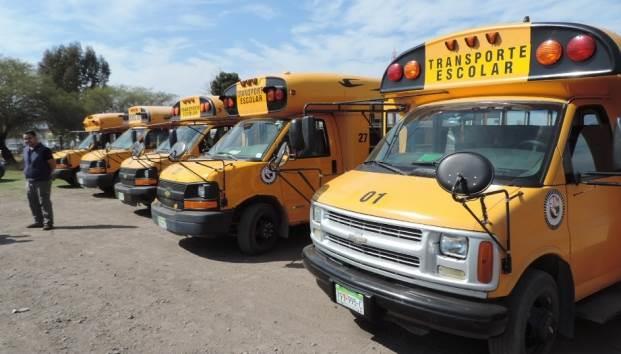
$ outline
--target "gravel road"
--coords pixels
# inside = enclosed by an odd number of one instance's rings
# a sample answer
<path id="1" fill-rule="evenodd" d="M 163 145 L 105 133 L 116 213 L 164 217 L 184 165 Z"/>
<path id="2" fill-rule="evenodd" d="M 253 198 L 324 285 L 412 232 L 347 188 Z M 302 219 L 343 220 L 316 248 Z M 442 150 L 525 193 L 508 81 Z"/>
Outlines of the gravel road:
<path id="1" fill-rule="evenodd" d="M 373 327 L 354 321 L 350 313 L 330 302 L 316 285 L 313 278 L 303 267 L 300 257 L 301 250 L 309 241 L 304 228 L 295 229 L 291 238 L 279 244 L 277 251 L 260 257 L 247 257 L 240 254 L 233 239 L 208 240 L 181 238 L 160 229 L 151 222 L 146 209 L 132 208 L 92 190 L 54 187 L 52 196 L 56 215 L 56 229 L 50 232 L 23 228 L 31 222 L 23 189 L 8 186 L 22 181 L 0 182 L 0 352 L 13 353 L 161 353 L 394 353 L 487 353 L 486 343 L 434 332 L 424 336 L 415 336 L 391 324 Z M 576 339 L 557 343 L 556 353 L 621 353 L 621 319 L 602 326 L 578 320 Z"/>

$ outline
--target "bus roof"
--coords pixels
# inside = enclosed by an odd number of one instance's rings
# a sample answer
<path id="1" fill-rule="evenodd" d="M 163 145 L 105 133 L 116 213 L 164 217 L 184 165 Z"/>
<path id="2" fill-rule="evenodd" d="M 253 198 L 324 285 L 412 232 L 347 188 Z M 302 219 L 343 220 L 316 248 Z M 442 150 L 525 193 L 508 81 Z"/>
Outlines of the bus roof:
<path id="1" fill-rule="evenodd" d="M 225 120 L 230 118 L 224 108 L 223 102 L 216 96 L 204 96 L 196 95 L 182 98 L 172 106 L 172 120 L 182 123 L 187 123 L 212 122 L 216 120 Z"/>
<path id="2" fill-rule="evenodd" d="M 158 125 L 171 124 L 171 106 L 133 106 L 128 109 L 129 125 L 131 127 L 144 127 Z"/>
<path id="3" fill-rule="evenodd" d="M 89 132 L 123 130 L 127 129 L 128 122 L 128 118 L 127 114 L 118 112 L 116 113 L 99 113 L 86 116 L 83 121 L 84 131 Z"/>
<path id="4" fill-rule="evenodd" d="M 246 80 L 242 80 L 235 84 L 228 87 L 220 98 L 224 104 L 225 108 L 230 115 L 244 117 L 253 117 L 269 115 L 276 117 L 289 117 L 303 112 L 304 106 L 307 102 L 324 103 L 371 99 L 380 97 L 379 90 L 380 79 L 352 75 L 319 73 L 292 73 L 286 72 L 279 75 L 272 75 L 260 76 Z"/>
<path id="5" fill-rule="evenodd" d="M 404 52 L 392 61 L 384 73 L 380 91 L 387 96 L 397 96 L 404 92 L 444 90 L 481 86 L 512 85 L 519 91 L 525 92 L 530 85 L 543 86 L 534 82 L 549 81 L 558 86 L 583 78 L 594 78 L 604 76 L 614 77 L 621 72 L 621 38 L 617 34 L 582 24 L 566 23 L 526 23 L 504 25 L 473 29 L 436 38 Z"/>

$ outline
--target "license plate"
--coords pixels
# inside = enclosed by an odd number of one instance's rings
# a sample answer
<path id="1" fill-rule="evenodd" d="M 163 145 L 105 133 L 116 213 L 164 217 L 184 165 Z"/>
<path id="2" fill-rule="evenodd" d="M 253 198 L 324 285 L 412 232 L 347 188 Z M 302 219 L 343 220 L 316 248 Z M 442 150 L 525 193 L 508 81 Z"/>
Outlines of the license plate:
<path id="1" fill-rule="evenodd" d="M 348 289 L 336 283 L 335 285 L 336 302 L 341 305 L 362 315 L 365 315 L 364 308 L 364 297 L 363 295 Z"/>
<path id="2" fill-rule="evenodd" d="M 117 197 L 120 201 L 124 201 L 125 200 L 124 195 L 123 193 L 119 192 L 117 193 Z"/>
<path id="3" fill-rule="evenodd" d="M 167 227 L 166 221 L 164 217 L 158 216 L 157 219 L 158 225 L 162 228 L 166 229 Z"/>
<path id="4" fill-rule="evenodd" d="M 78 183 L 82 185 L 84 184 L 84 179 L 80 177 L 79 179 L 78 177 Z"/>

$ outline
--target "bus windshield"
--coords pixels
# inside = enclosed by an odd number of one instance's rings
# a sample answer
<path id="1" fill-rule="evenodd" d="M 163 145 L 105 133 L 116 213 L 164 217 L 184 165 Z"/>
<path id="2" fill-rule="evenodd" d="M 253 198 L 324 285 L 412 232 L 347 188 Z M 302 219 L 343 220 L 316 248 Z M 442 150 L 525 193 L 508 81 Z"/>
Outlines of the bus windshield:
<path id="1" fill-rule="evenodd" d="M 176 128 L 177 142 L 182 142 L 186 144 L 189 148 L 194 146 L 195 142 L 198 138 L 204 134 L 205 125 L 194 125 L 190 126 L 180 126 Z M 156 152 L 159 153 L 167 153 L 170 149 L 169 141 L 170 140 L 166 139 L 157 147 Z"/>
<path id="2" fill-rule="evenodd" d="M 132 131 L 136 131 L 137 141 L 141 141 L 140 140 L 145 131 L 145 128 L 135 129 L 137 128 L 132 128 L 127 130 L 120 136 L 110 145 L 111 149 L 129 149 L 135 141 L 132 141 Z"/>
<path id="3" fill-rule="evenodd" d="M 285 126 L 287 121 L 267 118 L 265 119 L 242 121 L 236 125 L 226 134 L 209 150 L 208 155 L 216 157 L 251 160 L 262 160 L 265 153 L 272 144 L 274 140 Z"/>
<path id="4" fill-rule="evenodd" d="M 88 149 L 91 145 L 95 143 L 94 136 L 95 135 L 94 133 L 90 133 L 80 142 L 77 148 L 78 149 L 82 150 L 83 149 Z"/>
<path id="5" fill-rule="evenodd" d="M 495 176 L 498 183 L 517 185 L 535 185 L 540 183 L 550 155 L 553 149 L 562 105 L 549 103 L 496 102 L 488 103 L 451 104 L 415 110 L 396 126 L 374 150 L 363 165 L 364 167 L 389 172 L 413 175 L 432 176 L 436 164 L 443 156 L 456 152 L 467 151 L 481 154 L 491 161 L 495 169 Z"/>

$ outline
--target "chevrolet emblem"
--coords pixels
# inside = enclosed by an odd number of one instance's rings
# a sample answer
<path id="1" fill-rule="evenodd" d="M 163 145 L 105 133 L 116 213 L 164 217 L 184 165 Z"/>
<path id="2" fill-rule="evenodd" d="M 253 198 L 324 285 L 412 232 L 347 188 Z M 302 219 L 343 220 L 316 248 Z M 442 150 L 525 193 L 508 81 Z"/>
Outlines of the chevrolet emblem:
<path id="1" fill-rule="evenodd" d="M 166 197 L 170 197 L 171 196 L 171 192 L 169 190 L 165 190 L 164 193 L 164 194 Z"/>
<path id="2" fill-rule="evenodd" d="M 361 235 L 362 234 L 358 235 L 357 235 L 352 234 L 348 235 L 349 240 L 358 245 L 366 244 L 368 242 L 367 238 Z"/>

